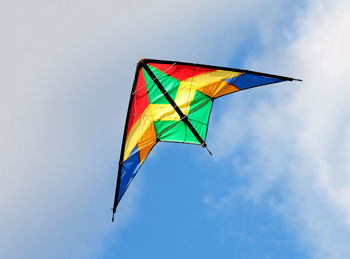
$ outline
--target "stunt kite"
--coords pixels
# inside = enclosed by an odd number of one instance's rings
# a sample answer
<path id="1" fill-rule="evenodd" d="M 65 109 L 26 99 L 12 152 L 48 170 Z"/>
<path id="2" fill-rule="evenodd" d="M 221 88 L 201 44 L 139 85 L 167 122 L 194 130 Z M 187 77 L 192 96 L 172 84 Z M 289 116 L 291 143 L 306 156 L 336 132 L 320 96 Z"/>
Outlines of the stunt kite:
<path id="1" fill-rule="evenodd" d="M 254 87 L 286 81 L 300 80 L 286 77 L 239 69 L 173 61 L 143 59 L 138 62 L 128 108 L 121 150 L 113 210 L 113 221 L 117 206 L 125 192 L 148 155 L 158 141 L 197 144 L 202 146 L 211 154 L 205 142 L 206 138 L 209 118 L 214 100 L 225 95 Z"/>

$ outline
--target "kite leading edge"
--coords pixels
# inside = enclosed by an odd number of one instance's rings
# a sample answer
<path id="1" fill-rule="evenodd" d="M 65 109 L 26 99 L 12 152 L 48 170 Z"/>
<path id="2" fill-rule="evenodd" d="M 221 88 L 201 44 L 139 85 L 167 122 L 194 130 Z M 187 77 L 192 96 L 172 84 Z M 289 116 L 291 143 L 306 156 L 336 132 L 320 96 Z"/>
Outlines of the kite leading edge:
<path id="1" fill-rule="evenodd" d="M 210 113 L 214 99 L 232 93 L 259 86 L 286 81 L 301 80 L 292 78 L 239 69 L 165 60 L 142 59 L 138 62 L 133 85 L 130 97 L 122 144 L 119 165 L 112 220 L 113 222 L 117 205 L 148 155 L 157 142 L 163 141 L 168 142 L 187 143 L 200 145 L 211 153 L 205 143 Z"/>

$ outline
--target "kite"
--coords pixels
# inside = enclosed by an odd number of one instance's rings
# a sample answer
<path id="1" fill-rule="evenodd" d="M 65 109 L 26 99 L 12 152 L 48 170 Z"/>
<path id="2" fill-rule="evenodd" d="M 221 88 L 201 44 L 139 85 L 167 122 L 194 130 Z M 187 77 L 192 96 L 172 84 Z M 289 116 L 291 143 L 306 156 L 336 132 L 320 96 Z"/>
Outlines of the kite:
<path id="1" fill-rule="evenodd" d="M 187 143 L 200 145 L 211 153 L 205 141 L 207 133 L 208 123 L 213 103 L 216 98 L 243 90 L 259 86 L 286 81 L 302 80 L 245 70 L 207 65 L 163 60 L 143 59 L 138 62 L 128 108 L 121 149 L 115 196 L 113 208 L 113 221 L 117 205 L 148 155 L 157 142 L 168 142 Z"/>

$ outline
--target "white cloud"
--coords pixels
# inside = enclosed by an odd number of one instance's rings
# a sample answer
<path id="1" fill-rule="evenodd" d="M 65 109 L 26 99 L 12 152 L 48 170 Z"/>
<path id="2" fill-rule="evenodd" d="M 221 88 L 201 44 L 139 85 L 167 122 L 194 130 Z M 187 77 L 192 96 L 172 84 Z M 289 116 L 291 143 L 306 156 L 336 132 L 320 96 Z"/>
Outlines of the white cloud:
<path id="1" fill-rule="evenodd" d="M 348 60 L 350 56 L 350 38 L 348 33 L 350 5 L 348 1 L 308 1 L 307 9 L 299 12 L 295 31 L 288 34 L 289 42 L 280 44 L 278 48 L 272 49 L 266 45 L 264 54 L 266 58 L 262 61 L 250 60 L 249 66 L 261 70 L 268 70 L 289 76 L 301 77 L 304 81 L 300 87 L 280 86 L 258 91 L 268 91 L 270 96 L 256 95 L 252 94 L 247 97 L 238 96 L 244 100 L 237 104 L 238 97 L 232 97 L 236 103 L 230 108 L 234 113 L 222 117 L 217 128 L 226 127 L 229 121 L 236 130 L 238 121 L 243 132 L 233 136 L 234 140 L 224 143 L 225 136 L 218 136 L 219 149 L 236 151 L 245 143 L 251 155 L 247 164 L 235 166 L 236 171 L 249 172 L 246 176 L 251 178 L 248 197 L 258 199 L 272 198 L 275 202 L 273 206 L 286 220 L 302 240 L 301 244 L 315 258 L 347 258 L 350 252 L 350 207 L 349 203 L 350 193 L 350 168 L 349 164 L 350 136 L 350 93 L 348 80 L 350 67 Z M 244 115 L 238 113 L 239 109 L 244 111 Z M 243 101 L 250 101 L 248 105 Z"/>
<path id="2" fill-rule="evenodd" d="M 202 63 L 223 64 L 227 63 L 238 45 L 246 41 L 246 33 L 256 33 L 254 28 L 257 23 L 263 28 L 269 28 L 276 20 L 286 22 L 288 12 L 279 12 L 277 7 L 266 12 L 265 5 L 276 6 L 275 1 L 219 1 L 214 6 L 212 1 L 193 2 L 181 1 L 172 2 L 156 1 L 128 1 L 122 4 L 118 1 L 16 1 L 9 1 L 1 7 L 0 29 L 2 33 L 0 66 L 2 73 L 0 103 L 0 144 L 1 164 L 0 201 L 1 211 L 0 258 L 41 258 L 94 257 L 103 251 L 102 241 L 111 232 L 115 237 L 116 229 L 128 223 L 134 214 L 137 190 L 142 187 L 142 180 L 135 181 L 118 214 L 119 224 L 110 225 L 110 209 L 114 192 L 116 165 L 119 153 L 120 141 L 134 68 L 138 59 L 144 57 L 175 59 Z"/>

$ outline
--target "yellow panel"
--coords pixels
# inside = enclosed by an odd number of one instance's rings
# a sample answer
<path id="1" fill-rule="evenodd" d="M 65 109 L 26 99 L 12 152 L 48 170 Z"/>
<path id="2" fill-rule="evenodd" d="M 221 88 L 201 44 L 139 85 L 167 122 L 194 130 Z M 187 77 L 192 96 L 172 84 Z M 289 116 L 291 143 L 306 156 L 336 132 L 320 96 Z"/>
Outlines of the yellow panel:
<path id="1" fill-rule="evenodd" d="M 196 90 L 187 86 L 187 85 L 181 82 L 179 86 L 175 100 L 174 100 L 177 105 L 185 115 L 187 115 L 189 111 L 190 107 L 191 104 L 195 95 Z M 177 113 L 174 109 L 170 104 L 151 104 L 152 113 L 155 121 L 164 120 L 175 121 L 179 121 L 180 119 L 179 115 Z"/>
<path id="2" fill-rule="evenodd" d="M 230 78 L 232 78 L 238 76 L 242 74 L 241 72 L 235 72 L 219 70 L 217 70 L 212 72 L 201 74 L 185 80 L 181 82 L 189 87 L 199 90 L 199 89 L 215 82 Z"/>
<path id="3" fill-rule="evenodd" d="M 130 131 L 126 139 L 124 152 L 124 156 L 123 160 L 126 160 L 138 142 L 148 129 L 153 122 L 153 117 L 151 111 L 150 105 L 149 105 L 142 114 L 139 119 L 134 125 Z"/>
<path id="4" fill-rule="evenodd" d="M 175 100 L 175 102 L 184 114 L 187 115 L 189 111 L 190 107 L 191 104 L 194 98 L 196 90 L 192 88 L 185 84 L 187 83 L 180 82 L 180 83 L 177 94 Z"/>
<path id="5" fill-rule="evenodd" d="M 179 121 L 180 119 L 179 115 L 177 113 L 174 109 L 170 104 L 151 104 L 150 107 L 151 107 L 154 121 L 164 120 Z"/>
<path id="6" fill-rule="evenodd" d="M 139 155 L 140 160 L 140 164 L 142 164 L 144 160 L 145 159 L 152 148 L 156 143 L 156 133 L 155 129 L 154 124 L 151 124 L 147 131 L 145 133 L 139 141 L 138 143 Z"/>

